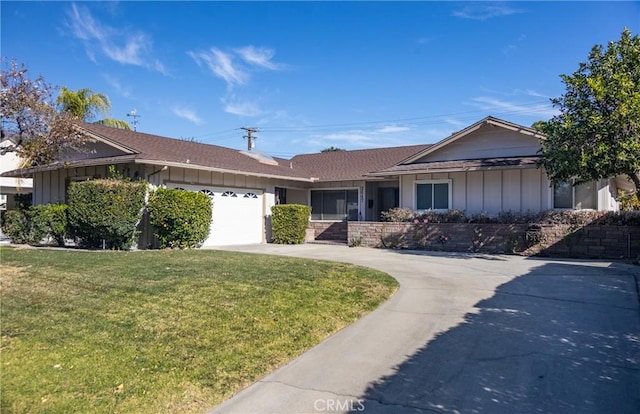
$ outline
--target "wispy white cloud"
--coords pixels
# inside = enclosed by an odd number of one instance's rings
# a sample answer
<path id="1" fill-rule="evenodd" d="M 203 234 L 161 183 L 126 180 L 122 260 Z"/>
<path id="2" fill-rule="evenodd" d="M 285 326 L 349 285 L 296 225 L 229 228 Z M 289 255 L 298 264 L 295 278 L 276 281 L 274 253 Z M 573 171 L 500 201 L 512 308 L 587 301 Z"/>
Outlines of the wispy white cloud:
<path id="1" fill-rule="evenodd" d="M 516 9 L 508 5 L 499 3 L 495 4 L 474 4 L 465 6 L 458 10 L 453 11 L 452 15 L 460 18 L 484 21 L 488 19 L 516 14 L 524 12 L 520 9 Z"/>
<path id="2" fill-rule="evenodd" d="M 543 98 L 547 99 L 551 99 L 551 96 L 535 91 L 535 90 L 528 89 L 522 92 L 528 96 Z"/>
<path id="3" fill-rule="evenodd" d="M 175 106 L 170 109 L 175 115 L 179 117 L 189 121 L 198 126 L 202 125 L 205 123 L 192 109 L 185 107 L 181 107 Z"/>
<path id="4" fill-rule="evenodd" d="M 520 104 L 490 97 L 475 97 L 470 100 L 472 105 L 476 106 L 484 110 L 494 113 L 512 114 L 517 115 L 544 117 L 549 118 L 558 114 L 559 112 L 549 103 Z"/>
<path id="5" fill-rule="evenodd" d="M 282 70 L 286 65 L 273 62 L 272 59 L 275 54 L 274 50 L 266 48 L 249 45 L 244 47 L 234 49 L 230 52 L 224 51 L 216 47 L 212 47 L 209 51 L 198 51 L 200 52 L 188 51 L 187 54 L 200 66 L 205 66 L 211 71 L 213 75 L 224 80 L 229 88 L 247 84 L 250 78 L 250 71 L 255 68 L 265 69 L 273 71 Z"/>
<path id="6" fill-rule="evenodd" d="M 240 67 L 234 64 L 233 56 L 214 47 L 208 52 L 187 52 L 188 55 L 200 66 L 204 65 L 216 76 L 224 80 L 230 88 L 236 85 L 242 85 L 246 83 L 248 79 L 248 74 L 243 71 Z"/>
<path id="7" fill-rule="evenodd" d="M 502 48 L 502 53 L 508 56 L 514 55 L 518 53 L 521 49 L 521 45 L 527 40 L 527 36 L 523 34 L 518 37 L 513 39 L 510 39 L 511 43 L 508 44 Z"/>
<path id="8" fill-rule="evenodd" d="M 462 121 L 451 118 L 447 118 L 443 120 L 445 123 L 453 126 L 457 128 L 465 127 L 469 124 Z"/>
<path id="9" fill-rule="evenodd" d="M 273 62 L 272 59 L 276 52 L 272 49 L 261 47 L 257 47 L 250 45 L 244 47 L 235 49 L 235 51 L 246 63 L 271 70 L 279 70 L 283 68 L 284 65 Z"/>
<path id="10" fill-rule="evenodd" d="M 222 99 L 224 105 L 224 111 L 231 114 L 246 117 L 250 117 L 262 115 L 264 113 L 257 104 L 249 101 L 241 102 L 237 101 L 233 102 L 229 102 L 225 99 Z"/>
<path id="11" fill-rule="evenodd" d="M 395 133 L 408 131 L 411 129 L 410 128 L 406 126 L 389 125 L 381 128 L 375 131 L 375 132 L 383 134 L 391 133 Z"/>
<path id="12" fill-rule="evenodd" d="M 166 75 L 167 71 L 163 64 L 152 55 L 153 42 L 150 36 L 142 32 L 132 32 L 124 28 L 117 28 L 106 25 L 97 20 L 86 7 L 79 6 L 73 3 L 67 13 L 68 19 L 67 24 L 72 35 L 84 42 L 86 52 L 89 58 L 95 62 L 99 53 L 118 63 L 140 66 Z"/>
<path id="13" fill-rule="evenodd" d="M 112 76 L 108 74 L 103 74 L 102 76 L 104 80 L 108 83 L 110 87 L 114 89 L 118 95 L 127 98 L 131 97 L 131 92 L 130 88 L 125 86 L 121 84 L 119 80 Z"/>
<path id="14" fill-rule="evenodd" d="M 354 148 L 381 147 L 398 145 L 399 141 L 406 142 L 407 140 L 406 133 L 413 130 L 410 126 L 392 125 L 368 129 L 357 129 L 335 132 L 312 137 L 311 142 L 317 145 L 326 145 L 328 142 L 335 143 L 340 147 Z"/>

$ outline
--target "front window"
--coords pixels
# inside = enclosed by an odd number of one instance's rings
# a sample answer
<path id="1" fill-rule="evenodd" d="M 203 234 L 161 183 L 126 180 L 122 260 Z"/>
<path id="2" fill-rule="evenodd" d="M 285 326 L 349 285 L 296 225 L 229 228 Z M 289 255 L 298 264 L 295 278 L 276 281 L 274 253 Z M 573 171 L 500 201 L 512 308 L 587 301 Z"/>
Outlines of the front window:
<path id="1" fill-rule="evenodd" d="M 571 182 L 558 182 L 554 184 L 554 208 L 561 209 L 597 209 L 597 199 L 596 182 L 591 182 L 584 183 L 576 186 Z"/>
<path id="2" fill-rule="evenodd" d="M 450 182 L 421 182 L 416 184 L 416 210 L 443 210 L 450 209 Z"/>
<path id="3" fill-rule="evenodd" d="M 347 190 L 311 190 L 312 220 L 341 220 L 358 221 L 358 189 Z"/>

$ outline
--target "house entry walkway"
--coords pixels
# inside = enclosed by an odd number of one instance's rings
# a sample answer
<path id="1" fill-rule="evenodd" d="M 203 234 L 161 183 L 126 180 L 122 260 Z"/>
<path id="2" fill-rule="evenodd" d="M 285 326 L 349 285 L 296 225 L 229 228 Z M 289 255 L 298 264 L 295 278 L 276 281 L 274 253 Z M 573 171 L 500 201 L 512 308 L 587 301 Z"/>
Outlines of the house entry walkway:
<path id="1" fill-rule="evenodd" d="M 640 412 L 640 312 L 637 281 L 640 276 L 640 268 L 620 263 L 539 259 L 514 256 L 493 256 L 397 251 L 325 245 L 305 245 L 289 246 L 264 244 L 251 246 L 233 246 L 230 250 L 340 261 L 372 267 L 389 273 L 400 282 L 400 290 L 378 309 L 210 411 L 214 413 L 391 413 L 445 413 L 458 412 L 525 413 L 532 412 L 563 413 Z"/>

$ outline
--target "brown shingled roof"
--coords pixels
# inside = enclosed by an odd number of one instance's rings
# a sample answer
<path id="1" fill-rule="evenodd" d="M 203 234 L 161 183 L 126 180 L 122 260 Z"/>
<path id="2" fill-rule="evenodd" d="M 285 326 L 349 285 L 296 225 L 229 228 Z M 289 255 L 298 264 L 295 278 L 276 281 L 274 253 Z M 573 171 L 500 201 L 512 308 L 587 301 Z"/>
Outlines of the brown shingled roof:
<path id="1" fill-rule="evenodd" d="M 262 163 L 238 150 L 220 146 L 180 140 L 149 134 L 88 123 L 78 124 L 94 138 L 120 149 L 125 153 L 121 155 L 102 158 L 62 161 L 48 165 L 9 172 L 29 175 L 36 171 L 43 171 L 72 166 L 95 165 L 124 162 L 154 163 L 160 165 L 170 164 L 187 167 L 227 171 L 305 181 L 330 181 L 363 179 L 369 173 L 386 169 L 429 147 L 431 145 L 417 145 L 346 151 L 339 151 L 298 155 L 289 160 L 276 157 L 277 165 Z"/>
<path id="2" fill-rule="evenodd" d="M 412 146 L 405 146 L 346 151 L 335 151 L 322 153 L 306 154 L 294 156 L 291 160 L 295 169 L 304 169 L 310 177 L 314 177 L 322 181 L 355 180 L 365 178 L 369 173 L 386 169 L 395 165 L 415 154 L 427 148 L 431 145 L 414 145 Z"/>
<path id="3" fill-rule="evenodd" d="M 271 165 L 262 163 L 238 150 L 220 146 L 168 138 L 149 134 L 93 124 L 82 123 L 82 128 L 103 141 L 125 147 L 135 152 L 134 159 L 139 160 L 144 160 L 165 162 L 198 166 L 214 169 L 227 170 L 254 174 L 307 179 L 309 178 L 305 171 L 293 169 L 289 161 L 282 159 L 276 159 L 279 165 Z"/>

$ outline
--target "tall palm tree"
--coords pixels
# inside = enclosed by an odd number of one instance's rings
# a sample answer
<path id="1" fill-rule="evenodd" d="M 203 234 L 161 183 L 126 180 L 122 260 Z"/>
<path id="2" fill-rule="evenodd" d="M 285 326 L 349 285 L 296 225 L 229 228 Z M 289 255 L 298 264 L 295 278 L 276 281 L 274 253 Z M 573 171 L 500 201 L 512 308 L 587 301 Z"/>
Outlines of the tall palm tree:
<path id="1" fill-rule="evenodd" d="M 70 90 L 66 87 L 62 87 L 56 101 L 60 106 L 60 110 L 69 114 L 74 118 L 84 121 L 124 129 L 131 130 L 130 126 L 126 121 L 108 118 L 96 119 L 102 116 L 108 116 L 111 109 L 110 99 L 105 95 L 101 93 L 96 93 L 87 88 L 77 90 L 77 91 Z"/>

